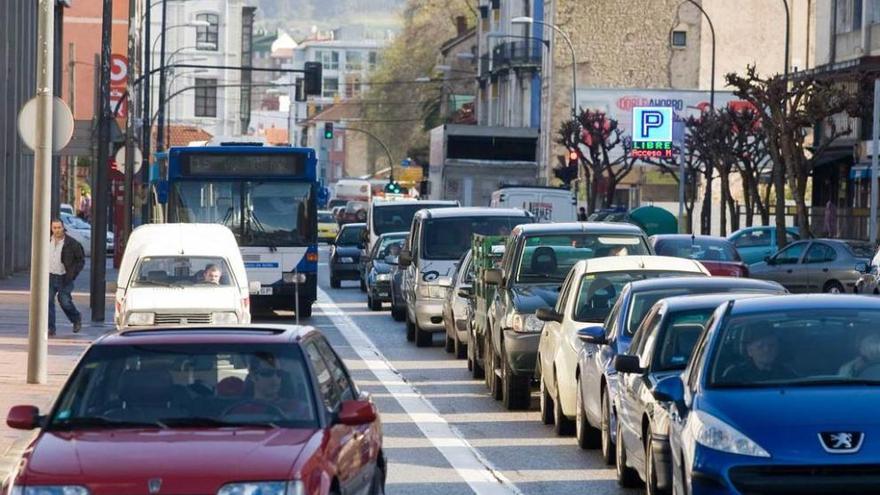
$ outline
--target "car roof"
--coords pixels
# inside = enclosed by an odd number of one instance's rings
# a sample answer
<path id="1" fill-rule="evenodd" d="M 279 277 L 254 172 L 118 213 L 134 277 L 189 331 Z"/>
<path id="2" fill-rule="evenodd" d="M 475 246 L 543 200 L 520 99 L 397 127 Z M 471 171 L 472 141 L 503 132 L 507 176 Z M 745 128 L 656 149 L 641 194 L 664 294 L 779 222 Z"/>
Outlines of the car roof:
<path id="1" fill-rule="evenodd" d="M 654 271 L 673 271 L 708 274 L 705 268 L 697 261 L 684 258 L 661 256 L 650 256 L 635 255 L 631 256 L 615 256 L 594 258 L 578 261 L 572 269 L 588 273 L 647 270 Z"/>
<path id="2" fill-rule="evenodd" d="M 225 254 L 218 246 L 233 246 L 237 249 L 237 243 L 232 232 L 228 227 L 218 224 L 177 223 L 167 224 L 147 224 L 139 226 L 132 231 L 126 246 L 126 253 L 135 253 L 139 256 L 153 256 L 212 255 Z"/>
<path id="3" fill-rule="evenodd" d="M 503 217 L 508 216 L 513 217 L 520 216 L 526 218 L 532 217 L 530 213 L 521 209 L 505 208 L 475 207 L 455 207 L 451 208 L 439 208 L 433 209 L 429 208 L 421 210 L 416 214 L 423 217 L 430 218 L 446 218 L 469 217 L 479 216 L 494 217 Z"/>
<path id="4" fill-rule="evenodd" d="M 734 293 L 697 294 L 695 295 L 675 296 L 663 299 L 659 302 L 671 311 L 683 311 L 699 309 L 716 308 L 725 302 L 732 300 L 739 300 L 758 297 L 773 297 L 768 293 Z"/>
<path id="5" fill-rule="evenodd" d="M 342 229 L 349 228 L 366 228 L 366 223 L 347 223 L 342 225 Z"/>
<path id="6" fill-rule="evenodd" d="M 643 234 L 643 231 L 637 226 L 631 224 L 603 222 L 563 222 L 559 223 L 545 223 L 523 224 L 517 227 L 522 234 L 527 235 L 579 232 L 590 233 L 617 234 Z"/>
<path id="7" fill-rule="evenodd" d="M 311 334 L 320 332 L 311 326 L 284 325 L 278 324 L 252 324 L 250 325 L 240 325 L 200 327 L 191 326 L 149 327 L 131 327 L 115 332 L 108 333 L 95 340 L 92 345 L 125 345 L 200 344 L 267 344 L 271 343 L 284 344 L 299 340 Z"/>
<path id="8" fill-rule="evenodd" d="M 432 206 L 440 206 L 445 205 L 458 206 L 458 202 L 453 200 L 418 200 L 414 198 L 404 198 L 392 200 L 382 199 L 377 198 L 372 200 L 373 207 L 391 206 L 403 204 L 422 203 L 426 205 L 425 208 L 429 208 Z"/>
<path id="9" fill-rule="evenodd" d="M 725 243 L 731 242 L 725 237 L 706 235 L 694 235 L 694 236 L 687 234 L 658 234 L 651 237 L 654 241 L 663 240 L 700 240 L 713 241 Z"/>
<path id="10" fill-rule="evenodd" d="M 631 292 L 637 292 L 668 289 L 674 289 L 695 287 L 711 289 L 712 288 L 728 288 L 783 290 L 782 286 L 775 282 L 753 279 L 726 277 L 670 277 L 666 278 L 658 278 L 636 281 L 630 283 L 630 288 Z"/>
<path id="11" fill-rule="evenodd" d="M 796 296 L 776 296 L 738 301 L 731 309 L 731 314 L 750 314 L 771 312 L 788 311 L 794 312 L 819 309 L 824 310 L 880 310 L 880 298 L 859 295 L 825 294 L 800 294 Z"/>

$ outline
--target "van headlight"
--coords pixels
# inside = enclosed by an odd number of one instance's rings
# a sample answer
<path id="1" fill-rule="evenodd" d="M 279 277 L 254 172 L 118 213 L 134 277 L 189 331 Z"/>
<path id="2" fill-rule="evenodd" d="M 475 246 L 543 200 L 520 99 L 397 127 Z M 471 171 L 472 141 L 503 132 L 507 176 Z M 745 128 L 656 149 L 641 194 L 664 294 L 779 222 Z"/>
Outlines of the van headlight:
<path id="1" fill-rule="evenodd" d="M 435 299 L 445 299 L 446 295 L 447 288 L 443 286 L 436 284 L 418 284 L 417 287 L 417 294 L 420 298 Z"/>
<path id="2" fill-rule="evenodd" d="M 82 486 L 74 485 L 21 486 L 16 486 L 11 487 L 10 494 L 13 495 L 89 495 L 90 493 L 88 489 Z"/>
<path id="3" fill-rule="evenodd" d="M 708 448 L 733 454 L 767 458 L 771 457 L 768 452 L 735 428 L 712 415 L 701 411 L 694 411 L 690 416 L 686 427 L 696 442 Z"/>
<path id="4" fill-rule="evenodd" d="M 391 275 L 388 273 L 382 273 L 376 275 L 376 281 L 379 282 L 387 282 L 391 280 Z"/>
<path id="5" fill-rule="evenodd" d="M 134 326 L 153 325 L 155 317 L 155 313 L 149 312 L 131 312 L 127 317 L 126 321 L 128 325 Z"/>
<path id="6" fill-rule="evenodd" d="M 217 493 L 217 495 L 302 495 L 304 492 L 304 488 L 300 480 L 285 482 L 281 481 L 265 482 L 231 483 L 223 486 Z"/>
<path id="7" fill-rule="evenodd" d="M 544 322 L 540 320 L 533 314 L 526 314 L 512 313 L 508 320 L 509 324 L 509 328 L 513 329 L 515 332 L 528 333 L 538 333 L 542 331 Z"/>
<path id="8" fill-rule="evenodd" d="M 237 314 L 234 312 L 212 312 L 212 324 L 238 324 L 239 320 Z"/>

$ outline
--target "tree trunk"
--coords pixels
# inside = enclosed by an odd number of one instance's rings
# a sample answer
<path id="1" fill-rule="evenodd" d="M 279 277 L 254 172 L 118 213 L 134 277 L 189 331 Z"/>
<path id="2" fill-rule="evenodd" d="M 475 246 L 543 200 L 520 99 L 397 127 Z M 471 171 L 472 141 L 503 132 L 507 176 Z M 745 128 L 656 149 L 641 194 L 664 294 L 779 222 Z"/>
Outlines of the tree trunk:
<path id="1" fill-rule="evenodd" d="M 605 208 L 611 208 L 614 204 L 615 195 L 616 189 L 616 181 L 613 175 L 613 171 L 608 170 L 610 176 L 606 178 L 605 203 Z"/>
<path id="2" fill-rule="evenodd" d="M 775 216 L 777 239 L 777 247 L 780 249 L 785 247 L 786 242 L 785 195 L 785 163 L 779 155 L 781 150 L 775 146 L 773 161 L 773 179 L 776 196 L 775 209 Z"/>
<path id="3" fill-rule="evenodd" d="M 770 183 L 765 189 L 765 194 L 762 202 L 759 193 L 757 197 L 759 201 L 758 206 L 761 216 L 762 225 L 770 225 L 770 216 L 769 209 L 771 192 L 772 188 Z"/>
<path id="4" fill-rule="evenodd" d="M 727 167 L 722 165 L 719 169 L 720 183 L 720 189 L 721 201 L 719 210 L 720 222 L 720 234 L 723 238 L 727 236 L 727 202 L 730 194 L 729 185 L 729 179 L 725 169 Z"/>
<path id="5" fill-rule="evenodd" d="M 706 169 L 703 174 L 705 183 L 701 214 L 701 222 L 700 233 L 703 235 L 711 235 L 711 214 L 712 192 L 712 176 L 714 169 L 711 159 L 706 161 Z"/>
<path id="6" fill-rule="evenodd" d="M 745 211 L 745 219 L 746 227 L 753 227 L 754 209 L 752 187 L 753 185 L 750 179 L 750 175 L 747 170 L 741 170 L 741 177 L 743 185 L 743 207 Z"/>

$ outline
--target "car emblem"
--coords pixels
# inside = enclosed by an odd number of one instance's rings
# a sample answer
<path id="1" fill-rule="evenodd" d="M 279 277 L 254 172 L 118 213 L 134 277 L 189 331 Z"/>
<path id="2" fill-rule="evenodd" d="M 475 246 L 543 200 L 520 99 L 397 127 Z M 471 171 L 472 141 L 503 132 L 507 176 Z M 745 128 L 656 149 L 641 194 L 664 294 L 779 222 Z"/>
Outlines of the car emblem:
<path id="1" fill-rule="evenodd" d="M 160 491 L 162 483 L 162 478 L 154 478 L 149 480 L 148 481 L 148 489 L 150 494 L 153 495 L 157 494 Z"/>
<path id="2" fill-rule="evenodd" d="M 181 324 L 185 325 L 189 323 L 188 322 L 187 318 L 181 318 Z"/>
<path id="3" fill-rule="evenodd" d="M 819 434 L 820 442 L 827 453 L 842 454 L 855 453 L 859 451 L 864 439 L 864 433 L 860 432 L 823 432 Z"/>

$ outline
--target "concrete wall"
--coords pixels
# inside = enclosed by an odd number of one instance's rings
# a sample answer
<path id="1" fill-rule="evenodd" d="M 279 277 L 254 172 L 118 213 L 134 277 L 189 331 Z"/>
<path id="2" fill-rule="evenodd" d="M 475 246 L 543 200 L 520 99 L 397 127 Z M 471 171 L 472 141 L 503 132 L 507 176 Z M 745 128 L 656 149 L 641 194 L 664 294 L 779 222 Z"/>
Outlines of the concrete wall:
<path id="1" fill-rule="evenodd" d="M 0 277 L 7 277 L 16 271 L 23 270 L 29 267 L 32 212 L 33 166 L 33 154 L 25 154 L 25 148 L 18 136 L 17 125 L 17 114 L 22 105 L 35 94 L 37 1 L 0 1 Z"/>

